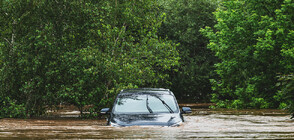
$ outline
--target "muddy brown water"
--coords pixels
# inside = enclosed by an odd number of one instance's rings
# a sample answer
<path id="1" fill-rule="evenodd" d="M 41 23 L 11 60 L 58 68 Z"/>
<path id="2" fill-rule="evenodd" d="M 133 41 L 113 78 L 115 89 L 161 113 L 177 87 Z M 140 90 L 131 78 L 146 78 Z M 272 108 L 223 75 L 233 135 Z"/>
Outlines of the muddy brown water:
<path id="1" fill-rule="evenodd" d="M 284 111 L 278 110 L 215 110 L 204 108 L 199 108 L 195 107 L 191 115 L 185 115 L 185 121 L 180 127 L 144 127 L 140 126 L 124 127 L 114 127 L 106 126 L 106 119 L 101 119 L 85 120 L 73 118 L 43 119 L 0 119 L 0 139 L 294 139 L 294 120 L 290 120 L 290 115 Z M 73 113 L 67 112 L 72 117 Z"/>

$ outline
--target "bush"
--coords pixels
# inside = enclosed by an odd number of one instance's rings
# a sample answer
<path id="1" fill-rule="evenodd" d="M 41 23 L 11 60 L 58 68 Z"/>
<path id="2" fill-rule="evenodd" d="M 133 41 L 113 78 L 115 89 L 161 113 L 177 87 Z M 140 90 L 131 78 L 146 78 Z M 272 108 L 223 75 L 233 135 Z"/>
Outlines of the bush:
<path id="1" fill-rule="evenodd" d="M 16 104 L 16 102 L 12 100 L 8 97 L 2 98 L 0 96 L 0 107 L 1 105 L 0 112 L 0 118 L 22 118 L 26 117 L 25 114 L 25 108 L 23 104 L 20 105 Z"/>
<path id="2" fill-rule="evenodd" d="M 275 94 L 275 99 L 279 101 L 280 103 L 279 108 L 283 109 L 287 109 L 290 111 L 288 112 L 294 113 L 294 75 L 292 74 L 288 74 L 290 75 L 279 75 L 279 82 L 277 84 L 278 87 L 281 87 L 281 90 L 277 92 L 276 96 Z"/>

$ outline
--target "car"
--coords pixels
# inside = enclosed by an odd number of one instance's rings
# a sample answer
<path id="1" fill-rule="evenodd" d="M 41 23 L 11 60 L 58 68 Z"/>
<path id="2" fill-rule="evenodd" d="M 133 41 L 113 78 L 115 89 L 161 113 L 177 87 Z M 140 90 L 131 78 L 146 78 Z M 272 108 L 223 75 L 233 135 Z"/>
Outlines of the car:
<path id="1" fill-rule="evenodd" d="M 108 108 L 103 108 L 99 113 L 108 115 L 107 121 L 107 125 L 114 126 L 150 126 L 148 125 L 155 126 L 178 126 L 184 122 L 183 114 L 187 114 L 192 112 L 190 107 L 184 107 L 180 110 L 176 99 L 173 93 L 169 89 L 157 88 L 140 88 L 136 89 L 129 89 L 123 90 L 118 94 L 114 103 L 112 109 Z"/>

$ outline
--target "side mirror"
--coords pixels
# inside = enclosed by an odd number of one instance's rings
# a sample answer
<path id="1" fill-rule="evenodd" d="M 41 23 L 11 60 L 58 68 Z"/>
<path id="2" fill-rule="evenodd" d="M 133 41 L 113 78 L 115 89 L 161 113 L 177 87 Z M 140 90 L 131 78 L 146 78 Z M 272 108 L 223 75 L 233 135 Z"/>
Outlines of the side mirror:
<path id="1" fill-rule="evenodd" d="M 100 114 L 104 115 L 109 113 L 110 109 L 108 108 L 103 108 L 102 110 L 101 108 Z"/>
<path id="2" fill-rule="evenodd" d="M 187 114 L 192 113 L 192 111 L 190 107 L 182 107 L 182 114 Z"/>

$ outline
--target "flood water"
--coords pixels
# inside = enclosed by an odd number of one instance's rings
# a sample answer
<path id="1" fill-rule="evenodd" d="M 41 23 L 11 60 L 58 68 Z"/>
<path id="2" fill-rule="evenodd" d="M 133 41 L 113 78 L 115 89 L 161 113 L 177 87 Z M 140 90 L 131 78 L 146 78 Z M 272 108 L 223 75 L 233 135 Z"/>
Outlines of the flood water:
<path id="1" fill-rule="evenodd" d="M 0 119 L 0 139 L 294 139 L 294 121 L 286 112 L 278 110 L 215 110 L 200 108 L 193 108 L 193 114 L 184 117 L 186 122 L 178 127 L 141 127 L 137 126 L 129 127 L 114 127 L 106 126 L 106 119 L 101 119 L 85 120 L 73 118 L 43 119 Z"/>

